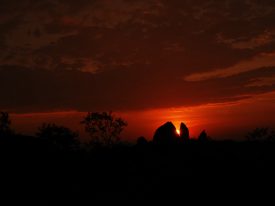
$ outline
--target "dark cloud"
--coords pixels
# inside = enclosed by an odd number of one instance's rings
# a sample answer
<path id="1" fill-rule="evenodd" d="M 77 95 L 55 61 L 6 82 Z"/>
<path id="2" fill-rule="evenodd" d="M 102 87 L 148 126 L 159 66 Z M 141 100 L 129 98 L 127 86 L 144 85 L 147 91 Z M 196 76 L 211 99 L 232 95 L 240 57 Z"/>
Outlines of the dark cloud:
<path id="1" fill-rule="evenodd" d="M 1 106 L 18 112 L 74 109 L 78 110 L 105 109 L 117 109 L 121 110 L 192 105 L 213 102 L 233 101 L 274 90 L 274 62 L 268 54 L 274 54 L 275 46 L 274 37 L 275 3 L 271 1 L 258 1 L 254 0 L 240 1 L 229 0 L 225 1 L 206 0 L 145 0 L 136 1 L 130 0 L 93 0 L 65 1 L 61 0 L 21 1 L 8 0 L 3 2 L 0 8 L 0 48 L 4 51 L 0 53 Z"/>
<path id="2" fill-rule="evenodd" d="M 20 112 L 31 112 L 65 110 L 72 110 L 85 111 L 94 109 L 99 110 L 104 110 L 108 109 L 119 110 L 143 109 L 198 105 L 206 103 L 236 101 L 244 98 L 248 98 L 256 94 L 269 92 L 275 89 L 274 84 L 252 85 L 248 85 L 257 78 L 263 79 L 275 74 L 275 69 L 265 68 L 220 80 L 219 79 L 208 81 L 191 83 L 183 81 L 167 74 L 157 76 L 149 70 L 136 68 L 129 70 L 120 69 L 96 74 L 87 73 L 73 70 L 55 71 L 9 66 L 3 66 L 0 71 L 0 91 L 3 98 L 0 107 L 11 111 Z"/>

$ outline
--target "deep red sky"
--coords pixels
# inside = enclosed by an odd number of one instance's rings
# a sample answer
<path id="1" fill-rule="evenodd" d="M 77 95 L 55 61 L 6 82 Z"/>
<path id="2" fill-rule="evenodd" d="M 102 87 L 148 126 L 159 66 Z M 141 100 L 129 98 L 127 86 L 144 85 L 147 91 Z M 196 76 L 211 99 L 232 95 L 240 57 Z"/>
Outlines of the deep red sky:
<path id="1" fill-rule="evenodd" d="M 77 0 L 58 1 L 46 0 L 35 1 L 31 0 L 16 1 L 12 0 L 3 0 L 0 6 L 0 109 L 11 112 L 15 129 L 24 133 L 35 132 L 36 127 L 43 122 L 53 122 L 81 130 L 78 124 L 85 112 L 111 110 L 128 121 L 129 125 L 123 136 L 127 139 L 143 135 L 150 138 L 157 126 L 171 119 L 178 127 L 180 121 L 186 122 L 194 137 L 204 128 L 215 138 L 240 138 L 250 129 L 257 126 L 274 126 L 275 96 L 275 2 L 250 0 L 245 1 L 227 0 L 222 1 L 192 0 Z"/>

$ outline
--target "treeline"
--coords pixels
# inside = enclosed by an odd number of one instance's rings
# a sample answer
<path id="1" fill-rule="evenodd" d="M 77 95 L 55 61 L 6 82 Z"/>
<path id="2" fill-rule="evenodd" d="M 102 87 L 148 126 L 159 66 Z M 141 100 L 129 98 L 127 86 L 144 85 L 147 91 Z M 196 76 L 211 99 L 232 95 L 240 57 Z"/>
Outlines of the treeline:
<path id="1" fill-rule="evenodd" d="M 85 130 L 89 136 L 88 141 L 84 143 L 80 141 L 79 134 L 77 131 L 74 131 L 69 128 L 51 123 L 43 123 L 38 129 L 34 137 L 23 135 L 18 133 L 13 129 L 11 125 L 12 121 L 11 121 L 9 113 L 5 112 L 0 112 L 0 140 L 8 142 L 13 140 L 14 144 L 15 139 L 21 142 L 24 141 L 38 141 L 55 149 L 75 149 L 81 147 L 91 148 L 98 147 L 111 147 L 118 144 L 120 141 L 120 135 L 123 130 L 127 125 L 126 121 L 121 118 L 114 116 L 112 112 L 88 112 L 87 114 L 80 123 L 84 126 Z"/>
<path id="2" fill-rule="evenodd" d="M 3 142 L 13 141 L 12 145 L 24 141 L 37 141 L 41 144 L 46 145 L 50 148 L 60 150 L 73 150 L 82 148 L 90 150 L 91 149 L 104 147 L 109 148 L 122 144 L 120 136 L 125 127 L 127 126 L 127 122 L 121 118 L 116 116 L 111 112 L 88 112 L 81 122 L 89 138 L 86 142 L 81 142 L 79 136 L 78 132 L 74 131 L 69 128 L 51 123 L 44 123 L 40 126 L 34 136 L 36 137 L 19 134 L 11 127 L 11 121 L 9 113 L 5 112 L 0 112 L 0 140 Z M 190 139 L 188 127 L 182 122 L 180 126 L 180 133 L 178 134 L 175 127 L 170 121 L 159 127 L 156 131 L 152 141 L 148 141 L 145 137 L 139 137 L 136 142 L 138 146 L 142 146 L 150 144 L 162 145 L 181 144 L 195 141 L 203 143 L 213 141 L 208 135 L 204 129 L 196 139 Z M 257 128 L 246 135 L 246 140 L 256 142 L 266 142 L 275 140 L 275 131 L 268 128 Z"/>
<path id="3" fill-rule="evenodd" d="M 138 138 L 137 144 L 129 146 L 121 143 L 120 135 L 127 124 L 123 119 L 116 117 L 111 112 L 93 113 L 88 113 L 81 122 L 90 138 L 87 143 L 80 142 L 78 133 L 68 128 L 51 123 L 45 123 L 40 126 L 34 136 L 20 135 L 12 127 L 9 113 L 4 112 L 0 114 L 0 157 L 2 172 L 2 188 L 14 198 L 8 199 L 9 202 L 18 200 L 22 205 L 22 199 L 16 197 L 23 196 L 28 204 L 32 201 L 37 205 L 86 205 L 97 200 L 122 200 L 128 202 L 150 200 L 162 202 L 162 198 L 169 200 L 185 201 L 191 195 L 195 195 L 195 200 L 204 195 L 205 191 L 209 191 L 211 197 L 216 198 L 208 187 L 213 185 L 217 192 L 223 192 L 228 189 L 231 199 L 232 189 L 227 185 L 232 185 L 235 191 L 239 189 L 242 195 L 244 188 L 235 186 L 242 182 L 249 183 L 245 188 L 255 190 L 255 179 L 264 182 L 269 182 L 274 176 L 275 149 L 274 134 L 272 130 L 264 128 L 256 129 L 248 134 L 247 141 L 242 142 L 226 141 L 213 141 L 204 130 L 196 140 L 190 138 L 188 127 L 182 123 L 179 135 L 176 133 L 174 125 L 170 122 L 164 124 L 157 129 L 152 141 L 148 141 L 145 137 Z"/>

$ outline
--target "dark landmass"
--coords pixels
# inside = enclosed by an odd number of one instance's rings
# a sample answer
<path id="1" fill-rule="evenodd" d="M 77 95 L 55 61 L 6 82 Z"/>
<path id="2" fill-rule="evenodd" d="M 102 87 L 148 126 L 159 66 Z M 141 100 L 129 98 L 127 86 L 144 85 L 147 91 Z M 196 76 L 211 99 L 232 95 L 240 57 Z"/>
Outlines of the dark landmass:
<path id="1" fill-rule="evenodd" d="M 1 201 L 7 200 L 11 206 L 15 202 L 38 205 L 94 205 L 91 203 L 114 201 L 124 202 L 130 205 L 137 202 L 153 201 L 158 204 L 164 201 L 183 203 L 189 201 L 195 202 L 206 201 L 219 203 L 219 199 L 223 197 L 223 202 L 234 201 L 241 197 L 244 200 L 252 200 L 263 196 L 272 198 L 274 185 L 275 142 L 255 141 L 238 142 L 230 141 L 198 141 L 178 142 L 174 144 L 159 145 L 152 142 L 147 142 L 140 139 L 136 145 L 130 145 L 118 144 L 110 148 L 105 147 L 89 149 L 85 146 L 69 147 L 63 148 L 57 147 L 42 139 L 25 136 L 15 135 L 7 137 L 0 138 L 1 168 Z"/>

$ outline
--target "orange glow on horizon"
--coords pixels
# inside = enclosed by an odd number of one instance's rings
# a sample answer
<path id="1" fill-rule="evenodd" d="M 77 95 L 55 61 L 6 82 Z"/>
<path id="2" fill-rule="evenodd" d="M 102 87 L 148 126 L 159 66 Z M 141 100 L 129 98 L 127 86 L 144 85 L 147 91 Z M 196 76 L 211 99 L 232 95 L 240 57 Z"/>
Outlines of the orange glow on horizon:
<path id="1" fill-rule="evenodd" d="M 178 129 L 176 129 L 176 132 L 179 136 L 180 134 L 180 130 Z"/>
<path id="2" fill-rule="evenodd" d="M 191 138 L 196 138 L 202 130 L 206 130 L 207 134 L 213 138 L 221 139 L 224 138 L 242 138 L 246 133 L 254 128 L 261 126 L 264 127 L 266 126 L 274 128 L 274 120 L 273 116 L 266 116 L 266 112 L 275 111 L 275 106 L 274 102 L 275 98 L 275 91 L 264 95 L 257 95 L 252 98 L 242 100 L 235 102 L 208 104 L 190 107 L 182 107 L 168 108 L 115 112 L 115 116 L 121 117 L 127 121 L 128 125 L 122 133 L 121 138 L 128 141 L 136 141 L 136 137 L 143 136 L 150 140 L 151 140 L 157 128 L 170 120 L 176 128 L 176 133 L 179 134 L 180 124 L 181 122 L 185 123 L 189 130 Z M 41 123 L 54 123 L 68 127 L 80 133 L 80 137 L 87 137 L 85 130 L 80 122 L 86 114 L 86 112 L 70 111 L 55 111 L 57 112 L 41 113 L 29 113 L 21 114 L 11 113 L 12 126 L 18 133 L 34 135 Z"/>

